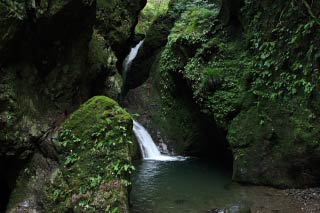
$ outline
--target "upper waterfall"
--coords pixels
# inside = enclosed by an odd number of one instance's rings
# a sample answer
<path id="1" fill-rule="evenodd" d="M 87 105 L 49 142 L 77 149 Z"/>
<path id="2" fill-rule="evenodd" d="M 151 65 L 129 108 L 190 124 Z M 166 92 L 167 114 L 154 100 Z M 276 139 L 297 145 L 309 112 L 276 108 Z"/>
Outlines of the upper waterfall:
<path id="1" fill-rule="evenodd" d="M 148 160 L 168 161 L 184 160 L 183 159 L 185 158 L 181 157 L 174 157 L 163 155 L 160 152 L 158 148 L 155 144 L 152 138 L 146 129 L 140 124 L 136 121 L 133 121 L 133 130 L 137 138 L 143 157 L 143 159 Z"/>
<path id="2" fill-rule="evenodd" d="M 124 60 L 122 66 L 123 70 L 121 71 L 124 73 L 122 73 L 124 81 L 126 79 L 126 75 L 127 73 L 130 69 L 131 65 L 133 61 L 136 57 L 141 46 L 143 45 L 144 41 L 145 40 L 141 40 L 135 47 L 131 48 L 131 50 L 127 57 Z"/>

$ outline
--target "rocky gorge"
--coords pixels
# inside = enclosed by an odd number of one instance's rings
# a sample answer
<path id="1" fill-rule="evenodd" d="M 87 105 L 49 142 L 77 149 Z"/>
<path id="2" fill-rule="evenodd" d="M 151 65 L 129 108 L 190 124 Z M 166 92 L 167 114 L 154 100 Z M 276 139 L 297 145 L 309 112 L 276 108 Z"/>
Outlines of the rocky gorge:
<path id="1" fill-rule="evenodd" d="M 0 195 L 0 212 L 130 212 L 130 204 L 131 176 L 135 171 L 135 159 L 141 158 L 138 143 L 132 131 L 134 117 L 146 127 L 163 154 L 190 156 L 217 163 L 231 174 L 234 183 L 273 187 L 278 189 L 270 189 L 270 196 L 280 193 L 302 212 L 320 212 L 319 201 L 320 171 L 320 119 L 319 96 L 320 42 L 319 38 L 320 2 L 309 0 L 294 0 L 290 1 L 268 0 L 255 1 L 247 0 L 93 0 L 0 0 Z M 123 62 L 131 49 L 143 40 L 129 69 L 124 73 Z M 245 210 L 251 212 L 264 212 L 259 203 Z M 287 212 L 272 206 L 272 211 Z M 206 209 L 217 207 L 217 211 L 224 207 L 212 206 Z M 175 203 L 182 206 L 183 201 Z"/>
<path id="2" fill-rule="evenodd" d="M 154 22 L 146 36 L 145 43 L 138 55 L 128 76 L 130 87 L 134 88 L 141 83 L 141 79 L 148 79 L 146 85 L 135 89 L 137 94 L 146 95 L 138 101 L 138 105 L 154 103 L 149 115 L 156 125 L 168 135 L 175 138 L 175 146 L 182 137 L 184 143 L 174 149 L 179 153 L 188 152 L 199 145 L 199 134 L 204 127 L 199 127 L 198 122 L 212 129 L 208 132 L 215 132 L 208 145 L 220 147 L 222 142 L 233 153 L 233 179 L 242 182 L 275 186 L 280 188 L 317 186 L 319 178 L 318 162 L 319 158 L 319 119 L 317 106 L 319 79 L 317 72 L 319 68 L 319 47 L 317 22 L 311 14 L 319 5 L 314 3 L 310 12 L 306 4 L 272 1 L 251 2 L 231 1 L 233 6 L 225 8 L 229 1 L 184 3 L 179 1 L 170 5 L 167 13 L 163 14 Z M 146 96 L 151 91 L 151 97 Z M 207 132 L 204 137 L 210 137 Z M 149 55 L 146 60 L 144 54 Z"/>

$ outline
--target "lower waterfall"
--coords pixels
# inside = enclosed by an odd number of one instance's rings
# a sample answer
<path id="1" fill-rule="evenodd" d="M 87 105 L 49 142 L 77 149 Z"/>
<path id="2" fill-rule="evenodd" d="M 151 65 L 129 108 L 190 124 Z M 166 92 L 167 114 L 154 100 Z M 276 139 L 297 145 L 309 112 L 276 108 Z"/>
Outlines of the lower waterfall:
<path id="1" fill-rule="evenodd" d="M 152 138 L 146 129 L 140 124 L 136 121 L 133 121 L 133 130 L 135 134 L 139 144 L 144 161 L 145 160 L 167 161 L 172 161 L 183 160 L 186 158 L 180 156 L 176 157 L 169 156 L 165 155 L 162 155 Z"/>

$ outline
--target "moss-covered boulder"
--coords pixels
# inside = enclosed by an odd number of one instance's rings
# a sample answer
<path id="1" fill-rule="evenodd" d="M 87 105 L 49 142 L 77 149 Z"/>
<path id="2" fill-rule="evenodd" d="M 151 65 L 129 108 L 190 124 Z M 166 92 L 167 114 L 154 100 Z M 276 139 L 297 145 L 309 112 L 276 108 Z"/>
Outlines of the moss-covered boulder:
<path id="1" fill-rule="evenodd" d="M 131 163 L 132 156 L 135 155 L 137 146 L 135 142 L 132 130 L 132 117 L 114 101 L 106 97 L 98 96 L 91 99 L 84 104 L 75 112 L 71 116 L 64 124 L 62 129 L 59 134 L 60 138 L 58 143 L 59 161 L 61 165 L 59 171 L 55 172 L 53 176 L 50 184 L 46 190 L 47 202 L 43 204 L 47 212 L 66 212 L 71 210 L 77 212 L 129 212 L 128 201 L 128 188 L 130 184 L 129 179 L 131 172 L 134 168 Z"/>
<path id="2" fill-rule="evenodd" d="M 234 179 L 241 182 L 259 184 L 270 185 L 280 187 L 294 187 L 315 186 L 319 185 L 319 180 L 320 170 L 317 168 L 320 161 L 320 129 L 320 125 L 314 115 L 310 110 L 298 107 L 295 102 L 287 102 L 285 103 L 270 103 L 251 108 L 242 112 L 233 120 L 228 133 L 228 140 L 232 148 L 234 155 Z"/>

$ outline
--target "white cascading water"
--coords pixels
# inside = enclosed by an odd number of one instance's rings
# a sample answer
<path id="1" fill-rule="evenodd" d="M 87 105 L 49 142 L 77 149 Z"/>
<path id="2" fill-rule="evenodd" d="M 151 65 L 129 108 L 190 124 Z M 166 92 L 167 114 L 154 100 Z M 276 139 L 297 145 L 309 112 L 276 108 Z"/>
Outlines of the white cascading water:
<path id="1" fill-rule="evenodd" d="M 164 155 L 161 154 L 158 148 L 155 144 L 152 138 L 146 129 L 140 124 L 136 121 L 134 121 L 133 124 L 133 130 L 137 138 L 143 157 L 143 159 L 147 160 L 168 161 L 172 161 L 183 160 L 186 158 L 180 157 L 172 157 Z M 131 67 L 133 61 L 136 57 L 140 48 L 143 44 L 144 40 L 142 40 L 133 48 L 131 50 L 129 54 L 125 59 L 123 62 L 123 80 L 126 81 L 126 76 Z"/>
<path id="2" fill-rule="evenodd" d="M 133 130 L 135 134 L 139 144 L 143 157 L 144 160 L 148 160 L 167 161 L 172 161 L 183 160 L 183 157 L 174 157 L 163 155 L 162 155 L 157 147 L 154 142 L 152 138 L 146 129 L 140 124 L 136 121 L 133 121 Z"/>
<path id="3" fill-rule="evenodd" d="M 124 81 L 126 80 L 126 76 L 130 68 L 133 61 L 136 57 L 140 48 L 142 45 L 144 41 L 145 40 L 141 40 L 135 47 L 131 48 L 131 50 L 129 54 L 125 59 L 122 64 L 123 68 L 122 73 L 123 71 L 123 77 Z"/>

